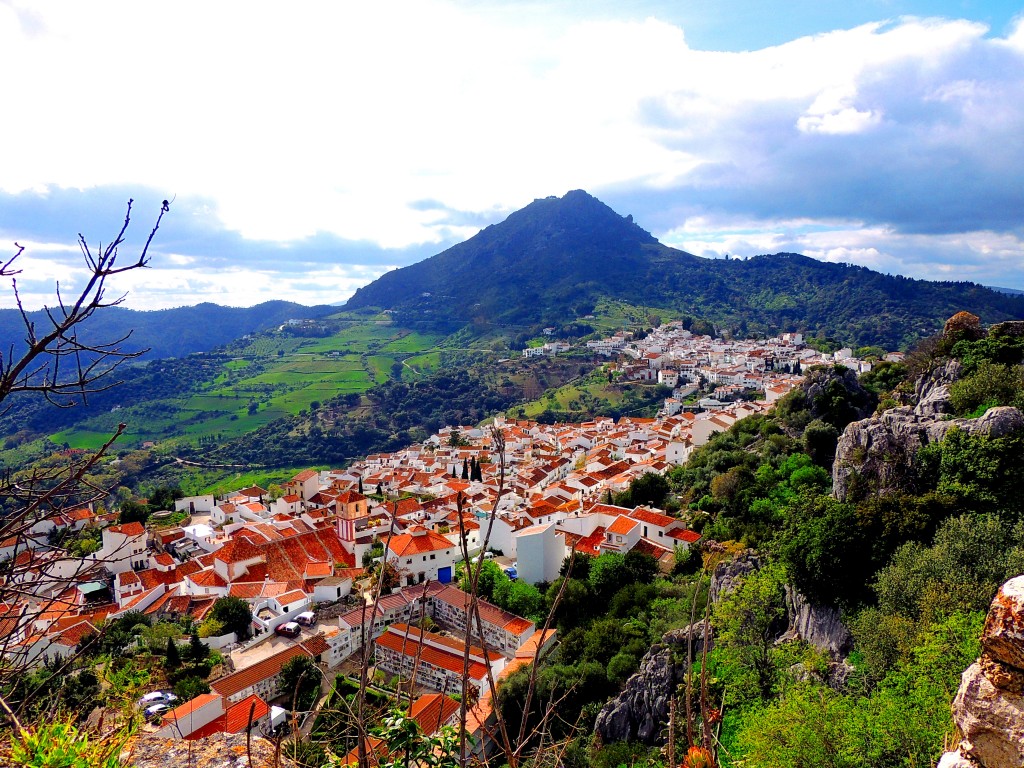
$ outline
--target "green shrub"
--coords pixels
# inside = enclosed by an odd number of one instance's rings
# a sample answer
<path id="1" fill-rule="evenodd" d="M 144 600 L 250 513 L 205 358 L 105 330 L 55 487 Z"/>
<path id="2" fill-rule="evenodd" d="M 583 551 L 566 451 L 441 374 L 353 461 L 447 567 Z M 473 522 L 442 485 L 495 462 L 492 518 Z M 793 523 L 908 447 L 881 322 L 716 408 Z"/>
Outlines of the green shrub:
<path id="1" fill-rule="evenodd" d="M 11 737 L 11 756 L 14 764 L 31 768 L 121 768 L 119 756 L 128 733 L 122 733 L 119 738 L 90 740 L 88 734 L 77 729 L 70 720 L 58 720 L 54 722 L 43 722 L 21 731 L 20 735 Z"/>

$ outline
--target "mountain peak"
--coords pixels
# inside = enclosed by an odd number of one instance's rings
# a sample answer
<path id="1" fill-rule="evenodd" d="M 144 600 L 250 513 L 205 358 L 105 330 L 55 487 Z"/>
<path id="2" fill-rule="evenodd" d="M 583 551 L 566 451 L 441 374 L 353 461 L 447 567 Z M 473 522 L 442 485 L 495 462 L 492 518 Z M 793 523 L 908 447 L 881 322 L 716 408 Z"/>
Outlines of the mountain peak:
<path id="1" fill-rule="evenodd" d="M 632 216 L 621 216 L 604 203 L 584 190 L 578 189 L 567 192 L 563 197 L 552 196 L 537 199 L 523 208 L 509 215 L 507 219 L 496 227 L 506 226 L 515 227 L 526 225 L 582 228 L 598 231 L 602 237 L 610 235 L 652 243 L 657 242 L 653 236 L 634 223 Z"/>
<path id="2" fill-rule="evenodd" d="M 371 284 L 358 290 L 345 305 L 351 309 L 370 306 L 442 316 L 465 316 L 469 308 L 484 307 L 488 316 L 502 315 L 512 293 L 520 300 L 537 295 L 529 320 L 536 323 L 542 317 L 559 315 L 558 301 L 572 300 L 579 307 L 587 306 L 599 285 L 612 281 L 632 283 L 637 275 L 646 272 L 649 255 L 644 251 L 651 248 L 664 249 L 652 235 L 584 190 L 571 190 L 564 195 L 541 198 L 510 214 L 504 221 L 487 227 L 471 238 L 417 264 L 389 272 Z M 539 306 L 548 303 L 550 312 Z"/>

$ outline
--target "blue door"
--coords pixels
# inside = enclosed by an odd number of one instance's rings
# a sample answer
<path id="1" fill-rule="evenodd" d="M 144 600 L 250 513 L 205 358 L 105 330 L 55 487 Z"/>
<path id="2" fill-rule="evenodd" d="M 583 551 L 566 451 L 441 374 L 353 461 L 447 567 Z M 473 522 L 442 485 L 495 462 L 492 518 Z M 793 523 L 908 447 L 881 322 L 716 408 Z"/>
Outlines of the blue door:
<path id="1" fill-rule="evenodd" d="M 438 569 L 438 580 L 442 583 L 450 583 L 452 579 L 452 566 L 449 566 Z"/>

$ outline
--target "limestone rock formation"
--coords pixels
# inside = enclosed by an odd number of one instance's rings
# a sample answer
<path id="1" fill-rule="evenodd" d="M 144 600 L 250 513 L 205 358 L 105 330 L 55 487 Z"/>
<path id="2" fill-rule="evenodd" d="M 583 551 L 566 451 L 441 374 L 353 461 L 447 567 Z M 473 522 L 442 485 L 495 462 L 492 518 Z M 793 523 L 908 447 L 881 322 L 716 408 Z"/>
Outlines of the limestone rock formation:
<path id="1" fill-rule="evenodd" d="M 989 336 L 1018 337 L 1024 337 L 1024 321 L 1017 320 L 1015 321 L 1006 321 L 994 325 L 989 328 Z"/>
<path id="2" fill-rule="evenodd" d="M 788 628 L 779 641 L 801 639 L 821 650 L 828 652 L 835 662 L 847 655 L 852 647 L 853 638 L 848 628 L 842 623 L 839 611 L 831 606 L 823 606 L 810 603 L 804 595 L 787 584 L 785 588 Z"/>
<path id="3" fill-rule="evenodd" d="M 881 414 L 849 424 L 839 439 L 833 469 L 833 496 L 841 501 L 855 501 L 870 493 L 882 495 L 913 489 L 915 479 L 914 456 L 923 446 L 942 440 L 950 429 L 956 427 L 973 435 L 1001 437 L 1024 426 L 1024 416 L 1014 407 L 992 408 L 976 419 L 950 419 L 949 388 L 962 374 L 960 363 L 954 360 L 935 369 L 917 381 L 915 392 L 916 405 L 893 408 Z"/>
<path id="4" fill-rule="evenodd" d="M 762 561 L 759 555 L 753 550 L 748 549 L 732 560 L 724 560 L 717 564 L 713 573 L 709 591 L 711 602 L 717 604 L 722 597 L 735 589 L 745 576 L 762 568 Z"/>
<path id="5" fill-rule="evenodd" d="M 970 765 L 986 768 L 1021 768 L 1024 764 L 1024 633 L 1024 576 L 1019 576 L 1002 585 L 990 608 L 982 637 L 982 657 L 965 671 L 952 707 L 954 720 L 964 737 L 957 751 L 946 754 L 939 765 L 945 768 L 959 768 Z"/>
<path id="6" fill-rule="evenodd" d="M 595 730 L 604 742 L 635 740 L 651 745 L 662 743 L 664 725 L 667 721 L 670 700 L 678 685 L 684 681 L 687 668 L 687 648 L 692 634 L 692 663 L 699 659 L 705 641 L 702 622 L 669 632 L 642 659 L 639 671 L 629 678 L 623 691 L 602 708 L 595 722 Z M 849 630 L 841 623 L 839 613 L 835 609 L 810 603 L 802 594 L 786 586 L 787 625 L 778 627 L 773 634 L 779 642 L 802 639 L 829 653 L 833 660 L 829 665 L 826 683 L 837 688 L 844 686 L 852 668 L 841 659 L 849 651 L 852 640 Z M 762 567 L 763 559 L 753 550 L 746 550 L 735 558 L 718 564 L 713 573 L 710 588 L 711 601 L 716 602 L 736 588 L 744 578 Z M 712 641 L 710 637 L 706 640 L 710 649 Z"/>
<path id="7" fill-rule="evenodd" d="M 637 740 L 650 745 L 664 742 L 663 730 L 668 720 L 671 698 L 685 678 L 687 667 L 686 655 L 691 633 L 693 637 L 692 651 L 694 659 L 700 659 L 705 639 L 702 622 L 666 633 L 659 644 L 652 647 L 642 660 L 639 671 L 630 677 L 623 691 L 604 706 L 597 716 L 595 730 L 604 742 Z"/>

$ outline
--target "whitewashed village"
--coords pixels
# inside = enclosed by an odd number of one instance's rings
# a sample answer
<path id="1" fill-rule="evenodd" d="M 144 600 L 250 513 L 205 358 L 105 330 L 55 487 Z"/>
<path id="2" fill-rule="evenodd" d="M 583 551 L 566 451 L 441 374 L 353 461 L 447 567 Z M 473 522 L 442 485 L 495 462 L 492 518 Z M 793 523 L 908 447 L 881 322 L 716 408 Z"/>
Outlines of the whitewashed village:
<path id="1" fill-rule="evenodd" d="M 3 607 L 0 632 L 4 657 L 34 665 L 58 663 L 109 620 L 137 611 L 156 621 L 189 616 L 198 627 L 219 597 L 241 598 L 252 608 L 251 640 L 230 633 L 202 639 L 224 657 L 224 674 L 210 682 L 210 692 L 168 708 L 151 728 L 170 740 L 276 725 L 288 715 L 277 685 L 283 665 L 300 654 L 314 659 L 326 677 L 350 666 L 367 643 L 372 649 L 372 671 L 411 682 L 419 695 L 410 712 L 427 733 L 453 721 L 462 689 L 469 595 L 458 587 L 460 569 L 480 558 L 494 559 L 510 578 L 545 585 L 557 579 L 568 556 L 638 551 L 652 556 L 667 573 L 678 555 L 702 540 L 686 516 L 655 508 L 615 506 L 610 499 L 646 473 L 661 474 L 687 461 L 692 451 L 742 418 L 762 412 L 798 384 L 807 366 L 837 363 L 861 372 L 871 369 L 847 348 L 827 357 L 804 345 L 798 333 L 767 340 L 726 340 L 695 336 L 670 322 L 637 341 L 624 332 L 586 345 L 609 358 L 608 373 L 629 380 L 660 383 L 674 390 L 656 417 L 597 418 L 580 424 L 548 424 L 497 417 L 488 426 L 450 425 L 423 442 L 393 453 L 371 455 L 343 469 L 301 471 L 282 485 L 280 494 L 254 485 L 219 497 L 208 495 L 178 499 L 174 511 L 188 515 L 180 526 L 149 528 L 84 508 L 36 520 L 31 529 L 0 544 L 0 554 L 23 587 L 23 600 Z M 479 750 L 489 749 L 492 689 L 507 675 L 555 645 L 557 633 L 481 600 L 484 647 L 470 647 L 468 689 L 475 702 L 467 726 Z M 80 531 L 90 526 L 102 528 L 100 551 L 78 558 L 51 543 L 54 531 Z M 395 583 L 376 595 L 381 563 L 392 568 Z M 523 354 L 557 354 L 565 349 L 554 341 Z"/>

